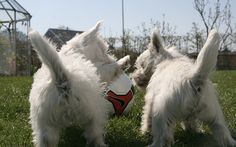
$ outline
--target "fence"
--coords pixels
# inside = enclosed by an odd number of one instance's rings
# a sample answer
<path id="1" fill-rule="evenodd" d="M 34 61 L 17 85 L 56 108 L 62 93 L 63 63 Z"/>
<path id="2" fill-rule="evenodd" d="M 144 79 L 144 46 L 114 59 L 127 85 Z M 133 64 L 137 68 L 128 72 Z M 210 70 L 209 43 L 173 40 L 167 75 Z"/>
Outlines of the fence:
<path id="1" fill-rule="evenodd" d="M 219 53 L 217 63 L 217 70 L 236 70 L 236 52 L 230 53 L 226 52 L 228 53 Z M 189 57 L 195 59 L 196 59 L 198 54 L 194 53 L 190 54 L 189 53 Z"/>

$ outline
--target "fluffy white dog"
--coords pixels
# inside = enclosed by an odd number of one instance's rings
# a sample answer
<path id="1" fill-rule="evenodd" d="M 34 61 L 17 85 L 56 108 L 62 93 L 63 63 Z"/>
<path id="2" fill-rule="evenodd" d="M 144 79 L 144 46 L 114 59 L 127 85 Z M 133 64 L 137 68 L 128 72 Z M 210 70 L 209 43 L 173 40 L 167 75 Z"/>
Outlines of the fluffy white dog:
<path id="1" fill-rule="evenodd" d="M 97 74 L 101 77 L 101 81 L 104 86 L 104 90 L 107 94 L 107 99 L 106 104 L 108 108 L 108 113 L 111 115 L 115 114 L 120 115 L 124 113 L 128 112 L 129 109 L 133 100 L 133 92 L 131 89 L 132 83 L 128 76 L 125 74 L 124 70 L 128 68 L 130 59 L 129 55 L 126 56 L 117 61 L 117 59 L 113 56 L 108 53 L 108 45 L 104 42 L 99 33 L 101 26 L 101 20 L 95 26 L 88 31 L 82 34 L 77 35 L 69 41 L 62 48 L 60 52 L 61 53 L 68 57 L 76 53 L 83 54 L 88 60 L 92 62 L 97 69 Z M 109 97 L 108 91 L 116 96 Z"/>
<path id="2" fill-rule="evenodd" d="M 30 94 L 30 121 L 33 132 L 33 141 L 37 147 L 53 147 L 57 146 L 59 139 L 59 134 L 61 129 L 73 124 L 80 124 L 85 130 L 85 136 L 89 145 L 94 146 L 106 146 L 104 142 L 104 127 L 107 121 L 107 112 L 105 102 L 106 101 L 102 95 L 103 91 L 101 87 L 100 79 L 97 73 L 97 69 L 91 62 L 86 59 L 84 55 L 71 48 L 66 51 L 70 52 L 70 56 L 68 56 L 62 52 L 57 53 L 55 48 L 45 39 L 40 36 L 38 32 L 30 32 L 29 37 L 43 64 L 34 76 L 34 82 Z"/>
<path id="3" fill-rule="evenodd" d="M 151 42 L 148 49 L 139 56 L 136 61 L 136 70 L 133 74 L 133 78 L 137 86 L 138 86 L 142 89 L 146 89 L 145 101 L 145 105 L 143 109 L 143 113 L 141 125 L 141 132 L 144 133 L 151 127 L 153 136 L 153 142 L 152 147 L 170 146 L 174 141 L 172 130 L 176 121 L 185 121 L 185 126 L 193 130 L 196 126 L 196 120 L 202 121 L 208 124 L 212 131 L 215 138 L 221 146 L 235 146 L 236 144 L 235 140 L 231 137 L 230 133 L 226 125 L 222 111 L 218 102 L 216 91 L 208 77 L 211 72 L 215 67 L 217 59 L 220 35 L 214 30 L 212 30 L 209 35 L 207 40 L 204 46 L 200 52 L 195 62 L 194 62 L 187 57 L 181 54 L 173 47 L 167 50 L 163 48 L 160 35 L 158 31 L 154 31 L 152 35 Z"/>
<path id="4" fill-rule="evenodd" d="M 68 56 L 72 55 L 76 52 L 82 54 L 89 60 L 97 67 L 97 71 L 101 78 L 101 81 L 106 83 L 109 84 L 122 74 L 123 74 L 125 69 L 129 66 L 130 56 L 128 55 L 124 57 L 117 61 L 115 57 L 110 55 L 107 53 L 108 47 L 107 45 L 99 35 L 99 31 L 101 27 L 102 22 L 100 20 L 95 26 L 88 31 L 77 35 L 67 42 L 67 44 L 63 46 L 60 52 L 66 56 Z"/>

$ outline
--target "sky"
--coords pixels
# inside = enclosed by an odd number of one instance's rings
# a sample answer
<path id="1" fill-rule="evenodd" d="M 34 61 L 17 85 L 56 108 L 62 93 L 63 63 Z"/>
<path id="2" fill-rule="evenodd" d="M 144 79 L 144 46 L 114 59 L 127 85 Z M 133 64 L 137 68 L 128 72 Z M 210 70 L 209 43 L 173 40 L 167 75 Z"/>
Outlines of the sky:
<path id="1" fill-rule="evenodd" d="M 74 30 L 83 31 L 87 30 L 96 24 L 96 21 L 103 20 L 103 27 L 100 33 L 106 37 L 122 35 L 122 0 L 63 0 L 65 1 L 57 0 L 16 0 L 32 15 L 31 24 L 32 29 L 36 30 L 43 34 L 47 31 L 48 28 L 57 28 L 60 26 L 66 26 Z M 150 24 L 150 20 L 159 21 L 163 21 L 163 14 L 165 14 L 165 21 L 170 23 L 171 26 L 176 26 L 176 32 L 179 34 L 183 34 L 190 31 L 193 22 L 197 22 L 200 26 L 202 23 L 199 15 L 194 8 L 193 0 L 124 0 L 124 21 L 125 29 L 130 29 L 137 32 L 137 27 L 143 23 Z M 233 19 L 233 24 L 236 25 L 236 0 L 231 0 L 231 7 Z M 222 4 L 227 0 L 221 0 Z"/>

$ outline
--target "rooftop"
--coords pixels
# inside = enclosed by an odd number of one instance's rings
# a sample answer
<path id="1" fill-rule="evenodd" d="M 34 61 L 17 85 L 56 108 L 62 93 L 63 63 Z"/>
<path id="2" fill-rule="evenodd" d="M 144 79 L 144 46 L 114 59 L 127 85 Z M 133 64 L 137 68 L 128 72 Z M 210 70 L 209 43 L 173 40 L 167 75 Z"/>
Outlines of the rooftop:
<path id="1" fill-rule="evenodd" d="M 49 28 L 45 34 L 44 36 L 54 43 L 57 46 L 57 50 L 61 50 L 59 49 L 63 46 L 62 45 L 66 44 L 66 42 L 73 38 L 76 34 L 80 34 L 84 32 L 82 31 L 69 30 L 65 29 L 59 29 Z"/>

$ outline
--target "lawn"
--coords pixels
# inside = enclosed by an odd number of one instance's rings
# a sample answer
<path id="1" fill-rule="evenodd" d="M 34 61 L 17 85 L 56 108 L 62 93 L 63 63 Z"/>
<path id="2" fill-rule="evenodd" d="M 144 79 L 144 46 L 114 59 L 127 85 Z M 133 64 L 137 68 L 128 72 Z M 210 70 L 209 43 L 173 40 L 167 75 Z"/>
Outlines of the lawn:
<path id="1" fill-rule="evenodd" d="M 28 125 L 29 109 L 28 97 L 32 81 L 32 77 L 0 77 L 0 147 L 30 147 L 34 145 L 31 142 L 32 139 L 30 126 Z M 142 147 L 150 144 L 152 140 L 151 135 L 141 136 L 139 132 L 141 113 L 141 109 L 144 103 L 143 100 L 143 93 L 136 91 L 135 96 L 135 103 L 128 115 L 121 117 L 114 117 L 110 119 L 106 127 L 107 132 L 106 137 L 106 142 L 112 147 Z M 231 131 L 236 139 L 236 71 L 218 71 L 212 76 L 212 80 L 216 83 L 220 98 L 220 102 Z M 209 131 L 204 134 L 196 134 L 189 132 L 185 132 L 180 128 L 175 129 L 175 147 L 197 147 L 202 146 L 215 147 L 216 143 L 213 139 Z M 59 146 L 62 147 L 68 147 L 85 146 L 85 140 L 83 137 L 82 131 L 79 127 L 73 126 L 62 131 Z"/>

